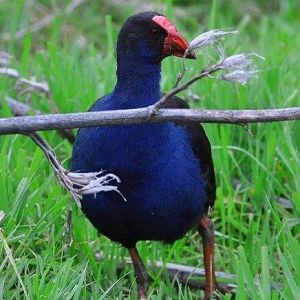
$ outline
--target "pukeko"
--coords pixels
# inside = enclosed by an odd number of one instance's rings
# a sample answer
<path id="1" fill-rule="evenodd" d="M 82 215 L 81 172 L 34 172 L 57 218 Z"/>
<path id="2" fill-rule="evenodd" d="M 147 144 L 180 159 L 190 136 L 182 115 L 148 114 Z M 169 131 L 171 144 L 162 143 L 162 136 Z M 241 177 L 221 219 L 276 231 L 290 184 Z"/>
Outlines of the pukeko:
<path id="1" fill-rule="evenodd" d="M 215 199 L 215 177 L 209 140 L 200 124 L 185 121 L 148 124 L 106 126 L 80 129 L 75 142 L 72 158 L 72 172 L 94 172 L 104 169 L 115 174 L 121 178 L 122 182 L 119 186 L 119 190 L 125 197 L 127 201 L 114 191 L 97 193 L 96 195 L 85 195 L 82 200 L 82 209 L 85 215 L 100 233 L 128 248 L 133 263 L 136 279 L 139 299 L 147 298 L 147 276 L 144 265 L 136 248 L 136 242 L 143 240 L 155 240 L 171 243 L 180 238 L 195 226 L 203 237 L 204 261 L 206 275 L 205 294 L 206 300 L 212 295 L 216 287 L 213 262 L 214 248 L 213 226 L 207 214 Z M 160 89 L 161 61 L 169 55 L 183 57 L 188 44 L 168 18 L 158 13 L 149 11 L 136 14 L 130 17 L 121 28 L 117 44 L 117 82 L 113 91 L 95 102 L 89 111 L 115 110 L 145 107 L 158 101 L 163 96 Z M 174 96 L 165 103 L 164 108 L 190 108 L 182 99 Z M 195 53 L 190 53 L 186 58 L 195 58 Z"/>

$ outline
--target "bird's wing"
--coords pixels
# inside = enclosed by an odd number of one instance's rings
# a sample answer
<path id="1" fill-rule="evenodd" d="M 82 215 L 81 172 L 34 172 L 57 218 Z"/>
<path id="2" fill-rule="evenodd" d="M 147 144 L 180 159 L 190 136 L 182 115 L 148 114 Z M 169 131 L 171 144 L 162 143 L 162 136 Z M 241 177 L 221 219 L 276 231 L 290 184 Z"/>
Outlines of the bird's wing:
<path id="1" fill-rule="evenodd" d="M 215 199 L 216 193 L 216 185 L 214 169 L 212 158 L 211 149 L 211 145 L 201 124 L 193 122 L 185 121 L 179 121 L 175 123 L 176 125 L 183 126 L 190 136 L 191 137 L 192 149 L 195 155 L 198 159 L 200 163 L 203 176 L 206 182 L 207 190 L 207 199 L 206 208 L 208 212 L 209 207 L 213 207 Z M 167 99 L 162 108 L 179 108 L 188 109 L 190 108 L 188 104 L 180 98 L 176 96 Z"/>

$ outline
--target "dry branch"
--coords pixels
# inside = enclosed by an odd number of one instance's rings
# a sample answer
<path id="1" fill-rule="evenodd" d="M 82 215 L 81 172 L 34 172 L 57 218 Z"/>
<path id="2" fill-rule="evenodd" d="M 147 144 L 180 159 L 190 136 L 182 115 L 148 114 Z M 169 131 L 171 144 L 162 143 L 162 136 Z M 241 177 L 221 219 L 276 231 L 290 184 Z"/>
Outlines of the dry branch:
<path id="1" fill-rule="evenodd" d="M 213 65 L 205 67 L 200 73 L 189 80 L 182 85 L 178 86 L 185 73 L 186 69 L 184 63 L 182 71 L 178 75 L 173 89 L 166 94 L 157 102 L 153 106 L 155 110 L 161 108 L 168 98 L 173 96 L 186 89 L 197 81 L 198 81 L 206 77 L 212 77 L 212 74 L 222 70 L 222 74 L 214 78 L 229 81 L 233 83 L 239 83 L 243 85 L 245 84 L 258 73 L 258 72 L 252 58 L 257 57 L 265 59 L 255 53 L 243 53 L 226 57 L 223 52 L 223 49 L 219 49 L 220 54 L 220 58 L 219 62 L 213 64 Z M 185 56 L 191 50 L 187 50 L 184 55 Z M 212 37 L 213 42 L 214 44 L 214 40 Z"/>
<path id="2" fill-rule="evenodd" d="M 27 79 L 21 76 L 17 70 L 12 68 L 3 67 L 1 68 L 0 69 L 0 75 L 8 76 L 17 80 L 17 82 L 28 85 L 31 89 L 47 94 L 49 94 L 50 90 L 48 84 L 45 82 L 38 82 L 32 79 Z"/>
<path id="3" fill-rule="evenodd" d="M 8 96 L 5 97 L 5 98 L 8 105 L 11 110 L 12 113 L 16 116 L 25 116 L 30 114 L 31 113 L 35 114 L 36 115 L 40 115 L 41 113 L 39 110 L 31 108 L 29 105 L 18 101 Z"/>
<path id="4" fill-rule="evenodd" d="M 32 112 L 36 115 L 40 115 L 41 113 L 39 110 L 31 108 L 28 104 L 25 104 L 18 101 L 8 96 L 7 95 L 6 100 L 12 112 L 15 116 L 24 116 L 28 115 Z M 63 128 L 58 130 L 58 132 L 62 137 L 67 139 L 70 143 L 74 143 L 75 139 L 75 137 L 71 130 Z"/>
<path id="5" fill-rule="evenodd" d="M 184 73 L 182 71 L 182 75 L 177 78 L 174 88 L 162 97 L 159 101 L 154 104 L 154 109 L 156 110 L 162 107 L 166 100 L 171 97 L 186 89 L 191 85 L 197 81 L 209 76 L 215 72 L 221 69 L 221 64 L 217 64 L 207 69 L 204 69 L 201 73 L 182 85 L 178 87 L 178 82 L 180 81 Z"/>
<path id="6" fill-rule="evenodd" d="M 153 114 L 153 107 L 149 107 L 136 109 L 78 113 L 60 114 L 48 114 L 36 116 L 27 116 L 7 118 L 0 119 L 0 135 L 7 134 L 14 134 L 38 131 L 68 128 L 74 128 L 93 127 L 103 125 L 113 125 L 154 122 L 181 121 L 190 121 L 206 123 L 221 123 L 238 124 L 264 122 L 269 122 L 293 120 L 300 119 L 300 107 L 276 109 L 254 110 L 217 110 L 183 109 L 160 109 Z"/>

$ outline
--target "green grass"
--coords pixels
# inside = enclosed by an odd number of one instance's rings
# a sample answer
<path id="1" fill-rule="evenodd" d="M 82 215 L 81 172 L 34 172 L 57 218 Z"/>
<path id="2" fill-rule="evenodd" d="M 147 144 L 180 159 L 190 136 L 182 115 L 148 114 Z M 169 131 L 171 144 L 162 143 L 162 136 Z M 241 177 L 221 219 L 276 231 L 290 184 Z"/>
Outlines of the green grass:
<path id="1" fill-rule="evenodd" d="M 216 270 L 236 273 L 238 286 L 236 299 L 297 299 L 300 293 L 300 154 L 300 122 L 285 122 L 250 125 L 254 137 L 238 126 L 209 124 L 205 126 L 212 145 L 218 185 L 216 205 L 212 214 L 216 232 Z M 0 209 L 5 211 L 6 217 L 0 225 L 0 299 L 113 299 L 136 298 L 133 271 L 128 267 L 122 275 L 116 275 L 116 263 L 128 255 L 124 249 L 97 233 L 77 208 L 73 207 L 73 226 L 74 242 L 71 248 L 66 248 L 65 224 L 70 197 L 56 183 L 53 173 L 41 151 L 28 139 L 22 136 L 0 136 Z M 173 8 L 168 0 L 167 10 L 179 28 L 189 39 L 205 29 L 237 27 L 241 35 L 226 40 L 227 53 L 255 51 L 266 57 L 266 61 L 259 64 L 262 71 L 259 78 L 242 87 L 205 78 L 188 91 L 202 96 L 200 103 L 190 102 L 193 107 L 242 109 L 299 106 L 300 66 L 299 4 L 297 0 L 275 1 L 271 6 L 267 0 L 260 5 L 253 1 L 216 1 L 199 5 L 197 1 L 191 1 L 190 6 L 182 8 L 177 0 Z M 24 77 L 34 76 L 49 83 L 53 100 L 34 92 L 30 97 L 16 93 L 13 79 L 0 77 L 1 117 L 12 115 L 3 100 L 5 95 L 15 97 L 44 112 L 52 112 L 54 103 L 60 112 L 86 111 L 96 98 L 110 91 L 115 83 L 115 41 L 120 25 L 134 10 L 117 8 L 104 1 L 91 1 L 76 10 L 71 16 L 58 18 L 42 31 L 28 35 L 20 41 L 1 42 L 1 47 L 15 57 L 11 66 L 19 70 Z M 201 240 L 196 234 L 190 233 L 172 246 L 154 242 L 140 242 L 138 247 L 144 259 L 172 262 L 202 267 Z M 0 27 L 2 32 L 14 32 L 29 23 L 32 16 L 41 17 L 41 12 L 22 1 L 1 2 L 0 11 Z M 203 293 L 171 281 L 159 273 L 151 271 L 150 299 L 198 299 Z M 54 132 L 44 132 L 43 136 L 54 148 L 67 167 L 73 146 Z M 172 86 L 182 62 L 175 58 L 167 58 L 163 64 L 163 89 L 168 90 Z M 187 78 L 200 71 L 204 61 L 200 54 L 196 62 L 187 62 L 189 69 Z M 68 1 L 39 1 L 39 7 L 48 10 L 67 5 Z M 277 202 L 278 197 L 290 199 L 295 207 L 292 211 L 285 210 Z M 270 284 L 281 284 L 280 289 L 270 290 Z M 103 258 L 99 263 L 94 254 L 100 252 Z M 181 97 L 189 99 L 188 92 L 182 92 Z M 228 295 L 222 299 L 230 299 Z"/>

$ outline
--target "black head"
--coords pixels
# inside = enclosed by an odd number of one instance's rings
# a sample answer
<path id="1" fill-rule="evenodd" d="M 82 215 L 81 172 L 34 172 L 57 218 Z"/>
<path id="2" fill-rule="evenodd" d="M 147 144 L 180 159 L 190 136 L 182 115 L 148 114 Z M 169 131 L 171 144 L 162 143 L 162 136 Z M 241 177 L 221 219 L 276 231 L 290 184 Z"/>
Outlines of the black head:
<path id="1" fill-rule="evenodd" d="M 123 25 L 119 34 L 117 46 L 118 57 L 123 56 L 135 58 L 141 58 L 153 62 L 161 61 L 165 56 L 174 55 L 179 57 L 183 57 L 188 46 L 187 42 L 177 30 L 175 26 L 164 16 L 158 13 L 150 11 L 139 13 L 128 18 L 124 25 Z M 195 55 L 192 53 L 184 57 L 191 58 L 195 58 Z"/>

